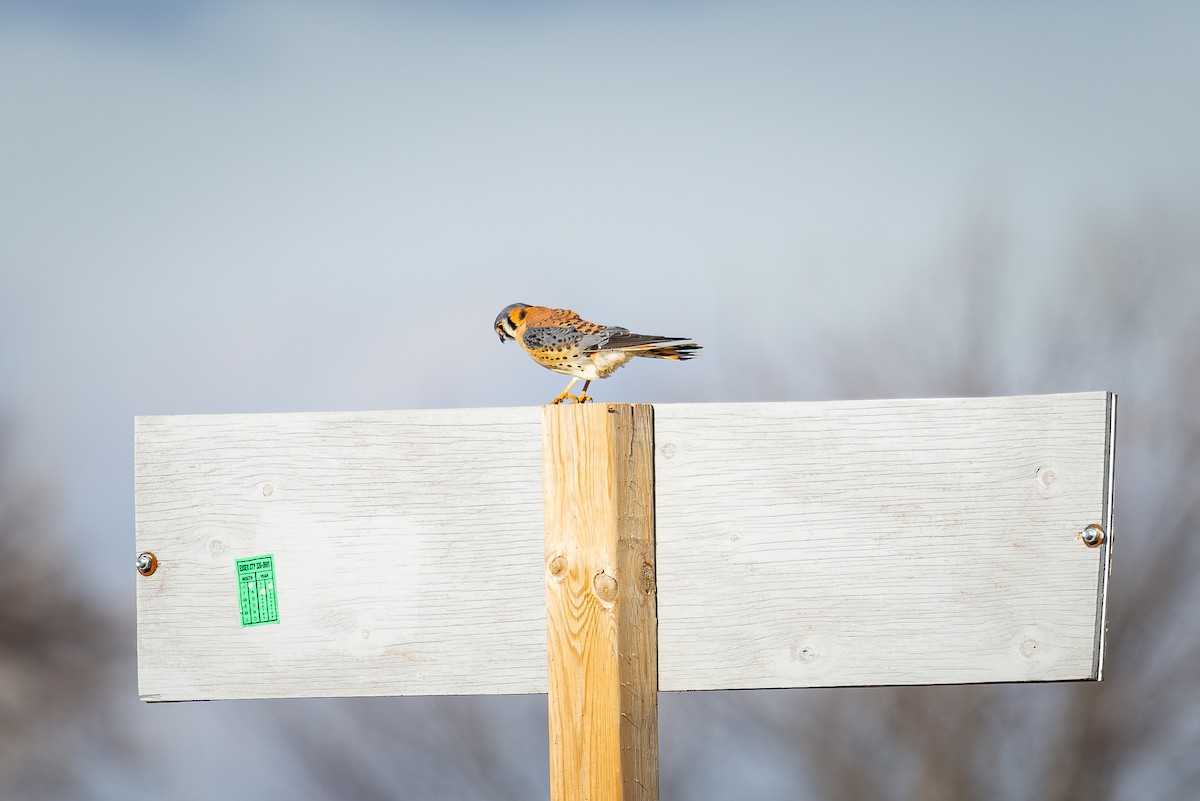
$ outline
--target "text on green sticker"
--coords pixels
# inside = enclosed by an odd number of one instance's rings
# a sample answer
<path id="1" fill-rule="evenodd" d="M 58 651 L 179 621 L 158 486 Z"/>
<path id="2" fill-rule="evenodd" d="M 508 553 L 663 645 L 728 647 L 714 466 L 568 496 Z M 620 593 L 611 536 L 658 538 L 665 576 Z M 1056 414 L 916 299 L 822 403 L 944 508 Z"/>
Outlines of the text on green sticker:
<path id="1" fill-rule="evenodd" d="M 279 622 L 273 559 L 273 554 L 236 560 L 242 626 L 248 626 Z"/>

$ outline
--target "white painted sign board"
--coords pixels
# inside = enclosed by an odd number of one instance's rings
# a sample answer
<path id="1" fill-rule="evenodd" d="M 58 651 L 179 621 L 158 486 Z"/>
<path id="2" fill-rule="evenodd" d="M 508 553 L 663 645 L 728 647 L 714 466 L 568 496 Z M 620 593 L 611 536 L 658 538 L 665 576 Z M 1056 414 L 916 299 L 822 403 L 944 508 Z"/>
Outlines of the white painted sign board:
<path id="1" fill-rule="evenodd" d="M 658 405 L 654 408 L 660 689 L 673 690 L 1100 679 L 1102 672 L 1105 594 L 1111 548 L 1114 395 L 1100 392 L 1026 397 L 799 403 Z M 547 683 L 540 410 L 535 408 L 140 417 L 135 434 L 137 549 L 157 555 L 156 573 L 137 577 L 139 689 L 143 700 L 545 692 Z M 279 623 L 242 626 L 236 560 L 273 555 Z M 1109 533 L 1101 547 L 1087 547 L 1079 534 L 1092 523 Z"/>

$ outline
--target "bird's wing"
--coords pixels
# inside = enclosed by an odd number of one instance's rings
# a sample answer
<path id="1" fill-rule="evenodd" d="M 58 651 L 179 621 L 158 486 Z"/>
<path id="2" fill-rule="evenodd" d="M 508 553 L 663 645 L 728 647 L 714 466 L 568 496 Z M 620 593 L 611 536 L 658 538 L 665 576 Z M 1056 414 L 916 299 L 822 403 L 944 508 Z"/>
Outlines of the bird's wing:
<path id="1" fill-rule="evenodd" d="M 616 327 L 608 327 L 597 333 L 583 336 L 579 343 L 581 352 L 593 352 L 605 350 L 636 350 L 653 347 L 667 343 L 684 341 L 686 338 L 646 335 L 633 333 L 624 328 Z"/>
<path id="2" fill-rule="evenodd" d="M 578 343 L 585 336 L 571 326 L 539 326 L 526 328 L 521 340 L 526 350 L 535 351 Z"/>
<path id="3" fill-rule="evenodd" d="M 623 327 L 606 326 L 585 320 L 572 310 L 530 306 L 522 342 L 526 348 L 535 350 L 563 345 L 576 345 L 581 353 L 589 353 L 607 350 L 642 350 L 673 342 L 683 342 L 685 338 L 636 334 Z"/>
<path id="4" fill-rule="evenodd" d="M 577 345 L 582 350 L 588 350 L 580 344 L 585 341 L 594 342 L 603 337 L 605 332 L 625 329 L 614 329 L 584 320 L 576 313 L 568 309 L 556 309 L 545 307 L 531 307 L 528 311 L 525 331 L 521 341 L 527 349 L 542 349 L 565 345 Z"/>

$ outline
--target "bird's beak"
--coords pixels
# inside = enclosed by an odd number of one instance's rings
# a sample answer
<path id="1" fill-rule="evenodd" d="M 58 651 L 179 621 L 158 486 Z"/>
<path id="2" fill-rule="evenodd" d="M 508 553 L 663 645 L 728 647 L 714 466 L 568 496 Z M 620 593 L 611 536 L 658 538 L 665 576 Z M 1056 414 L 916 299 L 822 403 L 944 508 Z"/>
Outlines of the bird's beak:
<path id="1" fill-rule="evenodd" d="M 499 332 L 498 337 L 499 335 L 499 340 L 502 344 L 506 341 L 506 337 L 504 333 L 503 332 Z"/>

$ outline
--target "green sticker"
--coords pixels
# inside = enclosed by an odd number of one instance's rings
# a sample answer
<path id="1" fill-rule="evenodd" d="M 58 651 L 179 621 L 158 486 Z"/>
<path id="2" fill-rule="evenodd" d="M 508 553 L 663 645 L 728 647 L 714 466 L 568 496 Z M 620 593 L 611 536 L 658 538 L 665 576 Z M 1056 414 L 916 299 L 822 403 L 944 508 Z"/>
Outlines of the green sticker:
<path id="1" fill-rule="evenodd" d="M 273 559 L 273 554 L 237 560 L 236 565 L 239 587 L 239 594 L 242 626 L 248 626 L 279 622 Z"/>

